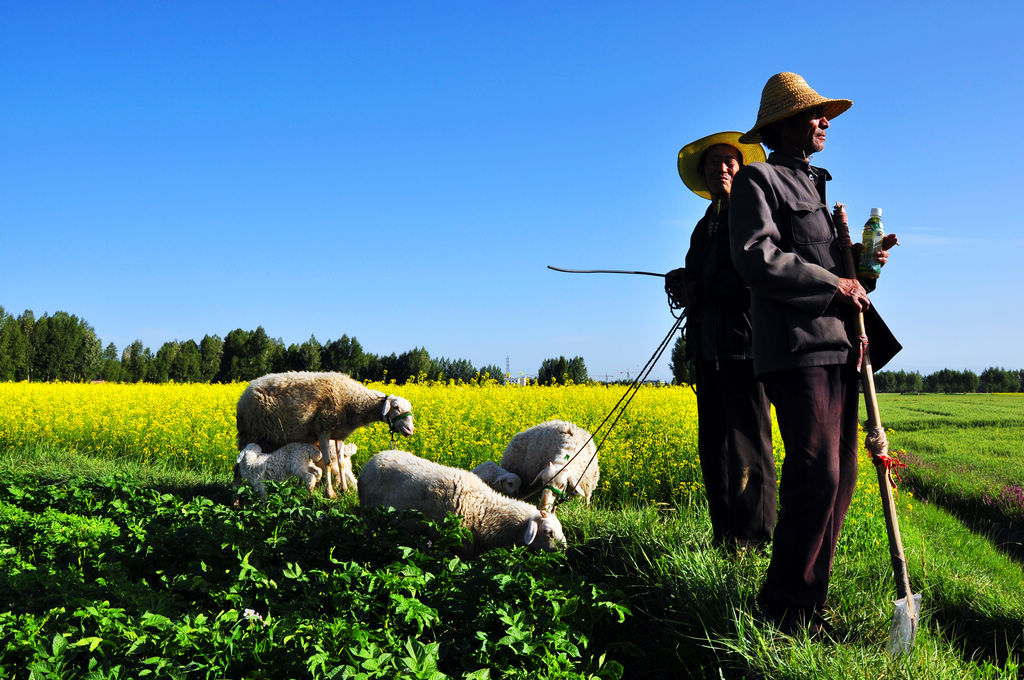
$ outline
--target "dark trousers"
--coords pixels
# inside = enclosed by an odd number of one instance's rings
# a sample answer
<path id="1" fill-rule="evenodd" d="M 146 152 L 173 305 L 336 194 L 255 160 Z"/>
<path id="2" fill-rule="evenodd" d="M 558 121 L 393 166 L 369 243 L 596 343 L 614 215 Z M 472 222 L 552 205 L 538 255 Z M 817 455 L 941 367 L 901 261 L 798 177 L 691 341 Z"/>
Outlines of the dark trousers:
<path id="1" fill-rule="evenodd" d="M 833 365 L 772 372 L 762 376 L 768 396 L 774 404 L 785 449 L 785 457 L 781 472 L 780 509 L 772 556 L 760 598 L 769 605 L 818 609 L 824 606 L 837 541 L 855 489 L 857 473 L 858 382 L 855 368 L 848 366 Z"/>
<path id="2" fill-rule="evenodd" d="M 698 449 L 713 531 L 713 539 L 716 544 L 733 542 L 743 545 L 763 545 L 771 540 L 776 520 L 776 476 L 772 445 L 770 403 L 760 382 L 756 381 L 751 360 L 726 360 L 718 362 L 697 362 L 696 381 L 698 408 Z"/>

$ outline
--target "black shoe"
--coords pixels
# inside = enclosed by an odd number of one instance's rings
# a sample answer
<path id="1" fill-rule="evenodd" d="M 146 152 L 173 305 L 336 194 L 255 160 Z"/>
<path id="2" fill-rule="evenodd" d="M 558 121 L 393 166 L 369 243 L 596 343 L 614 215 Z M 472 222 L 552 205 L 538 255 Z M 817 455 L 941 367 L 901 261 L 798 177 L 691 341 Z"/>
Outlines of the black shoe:
<path id="1" fill-rule="evenodd" d="M 761 595 L 758 599 L 758 604 L 764 620 L 778 629 L 781 633 L 791 636 L 799 635 L 801 631 L 805 631 L 810 637 L 819 638 L 834 638 L 835 630 L 831 623 L 816 608 L 782 604 L 776 600 Z"/>

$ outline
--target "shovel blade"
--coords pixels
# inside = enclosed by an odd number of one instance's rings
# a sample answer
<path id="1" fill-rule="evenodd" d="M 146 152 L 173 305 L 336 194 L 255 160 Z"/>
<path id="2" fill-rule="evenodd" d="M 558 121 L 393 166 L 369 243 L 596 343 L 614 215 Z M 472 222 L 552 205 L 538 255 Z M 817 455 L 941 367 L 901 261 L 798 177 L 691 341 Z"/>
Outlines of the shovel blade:
<path id="1" fill-rule="evenodd" d="M 891 656 L 900 656 L 908 654 L 913 644 L 916 634 L 919 621 L 921 594 L 917 593 L 908 598 L 904 597 L 894 602 L 895 608 L 894 616 L 890 627 L 886 651 Z"/>

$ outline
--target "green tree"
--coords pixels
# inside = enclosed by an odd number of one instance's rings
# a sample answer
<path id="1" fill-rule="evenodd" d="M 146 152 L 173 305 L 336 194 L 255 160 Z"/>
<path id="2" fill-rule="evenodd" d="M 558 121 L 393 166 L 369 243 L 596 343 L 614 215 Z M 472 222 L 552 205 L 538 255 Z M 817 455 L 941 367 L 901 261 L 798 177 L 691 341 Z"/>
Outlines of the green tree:
<path id="1" fill-rule="evenodd" d="M 323 348 L 321 355 L 322 370 L 342 372 L 347 374 L 356 379 L 365 379 L 364 372 L 366 368 L 368 358 L 365 354 L 361 345 L 355 337 L 350 338 L 345 334 L 338 339 L 327 343 Z"/>
<path id="2" fill-rule="evenodd" d="M 217 374 L 217 381 L 224 383 L 236 381 L 249 380 L 246 376 L 245 364 L 247 355 L 247 350 L 250 333 L 238 327 L 227 334 L 223 342 L 220 367 Z"/>
<path id="3" fill-rule="evenodd" d="M 1019 381 L 1017 372 L 1001 368 L 991 367 L 985 369 L 979 377 L 979 384 L 978 391 L 989 393 L 1007 393 L 1019 391 Z"/>
<path id="4" fill-rule="evenodd" d="M 500 383 L 504 383 L 507 377 L 508 377 L 503 369 L 496 365 L 492 364 L 483 366 L 478 371 L 480 380 L 482 381 L 488 379 L 494 380 Z"/>
<path id="5" fill-rule="evenodd" d="M 678 385 L 687 384 L 693 385 L 695 381 L 695 373 L 693 364 L 690 360 L 687 353 L 687 345 L 684 333 L 680 333 L 672 349 L 669 367 L 673 375 L 673 383 Z"/>
<path id="6" fill-rule="evenodd" d="M 220 369 L 222 356 L 224 351 L 224 341 L 217 335 L 212 335 L 206 334 L 199 343 L 200 363 L 200 380 L 204 382 L 213 382 L 217 377 Z"/>
<path id="7" fill-rule="evenodd" d="M 563 384 L 568 374 L 568 362 L 563 355 L 558 358 L 548 358 L 543 361 L 538 371 L 537 380 L 540 385 L 558 384 Z"/>
<path id="8" fill-rule="evenodd" d="M 169 373 L 170 379 L 180 383 L 202 382 L 201 359 L 200 349 L 195 341 L 190 339 L 180 344 L 177 352 L 171 363 Z"/>
<path id="9" fill-rule="evenodd" d="M 24 344 L 24 353 L 23 357 L 24 367 L 24 372 L 22 377 L 17 379 L 27 380 L 31 381 L 33 377 L 34 351 L 33 337 L 35 332 L 36 320 L 32 310 L 25 310 L 19 318 L 19 323 Z"/>
<path id="10" fill-rule="evenodd" d="M 588 382 L 589 378 L 583 357 L 576 356 L 568 361 L 568 380 L 575 384 L 584 384 Z"/>
<path id="11" fill-rule="evenodd" d="M 150 382 L 165 383 L 171 379 L 171 367 L 180 349 L 180 343 L 176 341 L 167 341 L 157 351 L 154 357 L 151 365 L 151 369 L 147 378 Z"/>
<path id="12" fill-rule="evenodd" d="M 104 349 L 101 355 L 98 377 L 103 380 L 110 382 L 121 382 L 125 380 L 125 372 L 122 366 L 116 347 L 114 343 L 109 343 Z"/>
<path id="13" fill-rule="evenodd" d="M 417 347 L 398 355 L 394 365 L 393 374 L 389 372 L 389 379 L 392 378 L 400 384 L 419 379 L 420 375 L 427 376 L 431 368 L 431 360 L 429 354 L 425 348 Z"/>
<path id="14" fill-rule="evenodd" d="M 58 311 L 51 316 L 44 315 L 35 324 L 31 337 L 33 370 L 38 377 L 45 380 L 83 381 L 92 378 L 98 373 L 101 353 L 100 342 L 91 326 L 82 319 L 62 311 Z"/>
<path id="15" fill-rule="evenodd" d="M 122 351 L 121 363 L 124 370 L 126 381 L 138 383 L 147 380 L 150 372 L 153 358 L 150 349 L 144 346 L 141 340 L 135 340 Z"/>
<path id="16" fill-rule="evenodd" d="M 30 361 L 31 349 L 29 342 L 23 331 L 23 325 L 20 319 L 10 315 L 5 315 L 3 320 L 0 324 L 0 374 L 0 380 L 12 380 L 17 381 L 28 380 L 31 372 L 31 365 Z"/>

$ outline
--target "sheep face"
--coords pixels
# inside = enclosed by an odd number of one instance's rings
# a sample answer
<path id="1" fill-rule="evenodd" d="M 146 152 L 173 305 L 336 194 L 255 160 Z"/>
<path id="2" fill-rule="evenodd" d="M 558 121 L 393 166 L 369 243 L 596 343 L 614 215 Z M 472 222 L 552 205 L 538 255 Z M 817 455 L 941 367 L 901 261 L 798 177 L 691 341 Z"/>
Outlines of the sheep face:
<path id="1" fill-rule="evenodd" d="M 537 474 L 531 484 L 535 485 L 540 484 L 543 488 L 540 499 L 540 507 L 544 510 L 553 510 L 556 494 L 560 497 L 573 492 L 579 495 L 585 495 L 578 485 L 573 473 L 566 469 L 559 463 L 551 462 Z"/>
<path id="2" fill-rule="evenodd" d="M 495 480 L 494 487 L 497 490 L 509 496 L 515 496 L 519 493 L 521 486 L 521 478 L 515 473 L 507 472 L 502 474 Z"/>
<path id="3" fill-rule="evenodd" d="M 526 522 L 522 539 L 522 543 L 531 549 L 552 552 L 563 549 L 566 542 L 560 522 L 554 515 L 542 510 L 538 516 Z"/>
<path id="4" fill-rule="evenodd" d="M 411 402 L 402 397 L 394 395 L 389 395 L 384 402 L 382 417 L 389 425 L 392 432 L 396 432 L 408 437 L 414 433 L 414 426 Z"/>

